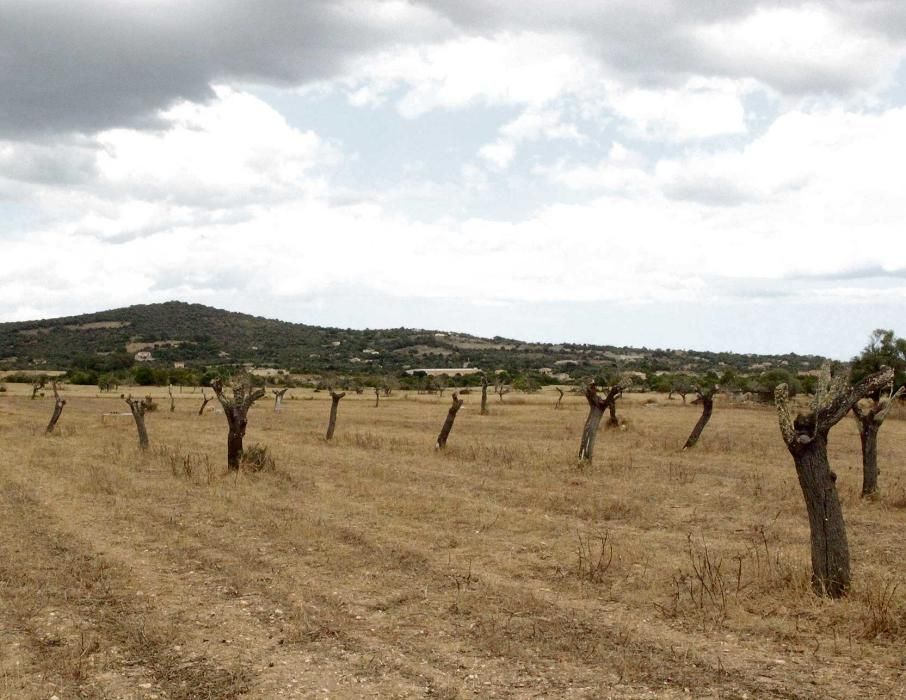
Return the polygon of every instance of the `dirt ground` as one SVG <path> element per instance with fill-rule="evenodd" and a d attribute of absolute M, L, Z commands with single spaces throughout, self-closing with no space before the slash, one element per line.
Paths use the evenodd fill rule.
<path fill-rule="evenodd" d="M 126 403 L 92 388 L 66 387 L 67 403 L 55 435 L 43 435 L 53 399 L 28 400 L 29 387 L 8 384 L 0 405 L 0 698 L 407 698 L 709 698 L 853 698 L 906 696 L 906 586 L 906 419 L 891 416 L 880 432 L 881 497 L 862 501 L 859 444 L 854 422 L 846 418 L 831 434 L 831 462 L 838 476 L 853 560 L 853 589 L 847 600 L 818 600 L 809 588 L 807 519 L 791 458 L 783 447 L 773 409 L 718 402 L 711 423 L 694 450 L 679 451 L 701 409 L 663 396 L 629 395 L 618 405 L 627 429 L 599 432 L 594 465 L 580 470 L 574 461 L 587 408 L 582 397 L 568 394 L 562 410 L 553 410 L 556 393 L 492 397 L 490 416 L 479 416 L 477 393 L 466 396 L 444 453 L 432 449 L 451 398 L 398 393 L 374 406 L 374 395 L 347 396 L 341 403 L 334 442 L 323 441 L 330 399 L 326 394 L 292 389 L 277 413 L 270 395 L 251 410 L 246 445 L 265 444 L 276 459 L 276 471 L 226 473 L 226 422 L 214 403 L 199 417 L 200 391 L 179 393 L 172 414 L 162 389 L 154 390 L 161 408 L 146 417 L 152 449 L 141 454 Z"/>

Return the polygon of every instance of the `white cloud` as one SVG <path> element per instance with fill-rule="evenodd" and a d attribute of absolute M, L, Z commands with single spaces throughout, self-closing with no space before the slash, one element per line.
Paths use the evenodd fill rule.
<path fill-rule="evenodd" d="M 623 130 L 636 137 L 661 141 L 686 141 L 733 134 L 744 134 L 747 130 L 743 97 L 755 87 L 742 81 L 719 79 L 691 78 L 680 89 L 648 89 L 613 87 L 608 99 L 612 110 L 623 119 Z"/>
<path fill-rule="evenodd" d="M 529 107 L 513 120 L 503 125 L 499 130 L 499 137 L 494 141 L 483 146 L 479 151 L 479 156 L 499 169 L 507 168 L 515 157 L 518 146 L 523 143 L 541 140 L 564 140 L 581 141 L 583 137 L 574 125 L 563 123 L 560 111 L 556 109 L 539 109 Z"/>
<path fill-rule="evenodd" d="M 568 34 L 516 33 L 503 32 L 490 37 L 468 36 L 418 47 L 409 46 L 364 57 L 352 63 L 347 81 L 350 98 L 354 104 L 380 104 L 391 95 L 401 92 L 395 103 L 400 114 L 407 118 L 415 118 L 435 109 L 460 109 L 477 104 L 502 105 L 542 105 L 585 86 L 597 70 L 592 63 L 584 59 L 580 43 Z"/>
<path fill-rule="evenodd" d="M 702 48 L 716 64 L 725 66 L 725 74 L 751 76 L 778 90 L 795 94 L 828 92 L 841 93 L 875 89 L 889 79 L 903 55 L 903 47 L 895 45 L 875 32 L 857 24 L 840 8 L 812 2 L 794 6 L 762 6 L 746 16 L 698 26 L 691 32 Z"/>

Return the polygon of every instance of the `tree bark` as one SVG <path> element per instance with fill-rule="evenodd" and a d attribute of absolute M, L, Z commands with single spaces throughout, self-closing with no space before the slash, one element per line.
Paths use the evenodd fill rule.
<path fill-rule="evenodd" d="M 437 439 L 435 449 L 444 449 L 446 445 L 448 437 L 452 429 L 457 412 L 462 406 L 464 401 L 458 398 L 458 394 L 454 392 L 452 398 L 452 403 L 444 423 Z"/>
<path fill-rule="evenodd" d="M 279 390 L 275 389 L 271 391 L 275 397 L 274 411 L 277 412 L 281 411 L 282 401 L 284 396 L 288 390 L 288 388 L 284 388 Z"/>
<path fill-rule="evenodd" d="M 56 380 L 52 383 L 55 400 L 54 410 L 46 429 L 46 434 L 51 434 L 53 431 L 66 403 L 65 399 L 61 398 L 58 392 Z"/>
<path fill-rule="evenodd" d="M 861 399 L 881 389 L 893 379 L 893 370 L 887 368 L 864 379 L 855 386 L 850 386 L 846 375 L 831 377 L 829 365 L 825 365 L 819 378 L 814 405 L 809 413 L 791 417 L 788 389 L 783 383 L 774 390 L 781 434 L 793 459 L 809 518 L 812 568 L 812 585 L 816 594 L 837 598 L 846 595 L 851 583 L 849 553 L 842 510 L 836 488 L 836 476 L 830 467 L 827 454 L 827 442 L 829 431 Z"/>
<path fill-rule="evenodd" d="M 203 413 L 208 402 L 212 400 L 213 397 L 207 397 L 203 390 L 203 400 L 198 412 L 199 416 L 203 415 Z"/>
<path fill-rule="evenodd" d="M 487 395 L 488 383 L 487 376 L 483 374 L 482 377 L 481 388 L 482 386 L 481 396 L 480 415 L 488 415 L 487 402 Z"/>
<path fill-rule="evenodd" d="M 880 426 L 869 417 L 865 419 L 859 421 L 859 426 L 863 465 L 863 482 L 861 494 L 862 497 L 870 496 L 876 493 L 878 489 L 878 477 L 879 471 L 877 463 L 877 439 Z"/>
<path fill-rule="evenodd" d="M 606 396 L 602 398 L 597 392 L 596 385 L 592 381 L 586 388 L 585 395 L 589 405 L 589 412 L 583 430 L 578 458 L 580 465 L 592 463 L 595 440 L 598 428 L 605 411 L 611 408 L 617 397 L 621 392 L 621 387 L 617 385 L 610 388 Z"/>
<path fill-rule="evenodd" d="M 330 390 L 330 394 L 332 401 L 329 416 L 329 420 L 326 435 L 326 440 L 329 441 L 333 438 L 336 422 L 339 401 L 347 394 L 344 392 L 338 394 Z"/>
<path fill-rule="evenodd" d="M 145 401 L 139 401 L 133 400 L 131 394 L 124 400 L 129 406 L 136 425 L 140 450 L 146 450 L 149 445 L 149 441 L 144 419 L 145 413 L 148 403 Z"/>
<path fill-rule="evenodd" d="M 697 422 L 683 447 L 683 450 L 689 449 L 695 445 L 704 429 L 709 421 L 713 411 L 713 403 L 714 395 L 717 391 L 717 387 L 713 387 L 697 392 L 703 406 L 702 414 Z"/>
<path fill-rule="evenodd" d="M 212 385 L 216 395 L 221 404 L 228 423 L 227 457 L 228 469 L 234 471 L 240 468 L 243 450 L 243 439 L 246 431 L 248 420 L 247 414 L 252 404 L 265 395 L 265 390 L 260 388 L 252 389 L 246 382 L 232 387 L 233 398 L 228 400 L 223 391 L 221 380 L 215 380 Z"/>
<path fill-rule="evenodd" d="M 859 429 L 862 453 L 863 469 L 863 481 L 861 497 L 869 497 L 877 493 L 879 469 L 877 462 L 877 441 L 880 428 L 894 404 L 896 399 L 903 394 L 905 387 L 900 387 L 896 392 L 892 392 L 886 397 L 881 398 L 880 394 L 871 397 L 872 405 L 869 409 L 862 409 L 857 402 L 853 405 L 852 410 Z"/>

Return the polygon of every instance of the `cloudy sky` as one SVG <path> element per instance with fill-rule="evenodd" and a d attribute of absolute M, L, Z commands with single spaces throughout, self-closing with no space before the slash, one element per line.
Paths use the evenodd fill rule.
<path fill-rule="evenodd" d="M 301 322 L 348 327 L 428 327 L 521 338 L 754 352 L 812 352 L 845 358 L 859 350 L 876 326 L 906 334 L 906 4 L 898 0 L 757 1 L 665 0 L 645 1 L 436 0 L 423 2 L 344 0 L 0 0 L 0 320 L 24 320 L 176 299 Z"/>

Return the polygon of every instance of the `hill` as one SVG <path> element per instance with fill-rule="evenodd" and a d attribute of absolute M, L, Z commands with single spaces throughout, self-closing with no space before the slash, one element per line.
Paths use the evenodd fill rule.
<path fill-rule="evenodd" d="M 729 370 L 745 375 L 780 367 L 794 373 L 815 369 L 823 359 L 817 356 L 740 354 L 720 352 L 635 348 L 606 345 L 529 343 L 500 337 L 482 338 L 462 333 L 417 329 L 358 330 L 320 327 L 282 321 L 176 301 L 140 305 L 63 318 L 0 324 L 0 369 L 67 369 L 78 368 L 105 371 L 125 369 L 135 364 L 138 352 L 150 352 L 149 365 L 172 367 L 176 362 L 197 368 L 239 364 L 286 369 L 295 373 L 392 374 L 412 369 L 478 367 L 486 369 L 505 369 L 513 375 L 548 368 L 554 375 L 568 375 L 572 378 L 623 371 L 645 372 L 722 373 Z"/>

